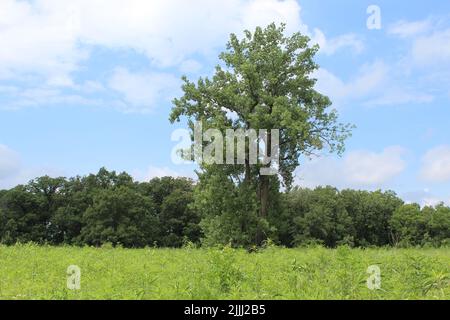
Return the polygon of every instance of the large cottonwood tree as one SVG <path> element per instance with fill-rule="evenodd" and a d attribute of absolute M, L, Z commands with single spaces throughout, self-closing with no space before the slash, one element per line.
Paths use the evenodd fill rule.
<path fill-rule="evenodd" d="M 218 129 L 225 133 L 226 129 L 267 129 L 266 156 L 271 156 L 271 129 L 279 129 L 279 176 L 270 176 L 261 174 L 261 164 L 252 166 L 249 155 L 249 143 L 246 144 L 245 163 L 237 165 L 222 165 L 200 164 L 203 173 L 209 172 L 207 177 L 211 177 L 211 172 L 218 171 L 227 176 L 237 184 L 247 185 L 246 190 L 253 190 L 256 200 L 259 218 L 266 219 L 271 205 L 271 190 L 275 189 L 280 177 L 285 187 L 290 188 L 293 181 L 293 172 L 299 165 L 299 160 L 302 155 L 309 156 L 323 149 L 328 151 L 341 153 L 344 149 L 344 140 L 350 135 L 351 125 L 338 123 L 336 110 L 330 109 L 331 103 L 329 98 L 313 89 L 317 80 L 311 76 L 318 66 L 313 59 L 318 50 L 318 46 L 310 46 L 308 37 L 298 33 L 289 36 L 285 36 L 285 26 L 270 25 L 263 29 L 259 27 L 253 32 L 245 31 L 242 39 L 232 34 L 224 52 L 219 55 L 223 66 L 217 66 L 213 78 L 201 78 L 195 83 L 184 77 L 183 96 L 173 101 L 174 107 L 170 116 L 170 122 L 179 121 L 182 116 L 186 116 L 193 131 L 195 122 L 201 122 L 204 129 L 213 128 Z M 257 230 L 255 241 L 259 243 L 262 239 L 261 230 Z M 271 166 L 270 162 L 264 166 Z M 206 183 L 204 178 L 201 182 Z"/>

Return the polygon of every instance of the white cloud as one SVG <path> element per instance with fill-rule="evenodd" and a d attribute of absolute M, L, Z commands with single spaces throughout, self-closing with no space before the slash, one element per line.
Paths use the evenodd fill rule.
<path fill-rule="evenodd" d="M 443 64 L 448 66 L 450 59 L 450 29 L 448 25 L 448 19 L 427 18 L 429 19 L 414 21 L 406 21 L 402 20 L 396 23 L 389 28 L 388 33 L 399 37 L 408 40 L 411 46 L 409 53 L 404 58 L 404 63 L 408 68 L 418 67 L 437 66 L 441 69 Z"/>
<path fill-rule="evenodd" d="M 394 68 L 397 74 L 393 83 L 408 82 L 410 87 L 402 92 L 398 92 L 398 90 L 392 90 L 371 102 L 375 105 L 399 103 L 428 103 L 438 98 L 448 99 L 448 86 L 450 70 L 450 27 L 448 17 L 438 17 L 434 16 L 423 20 L 411 21 L 402 20 L 390 26 L 388 33 L 399 38 L 398 44 L 404 47 L 405 51 Z"/>
<path fill-rule="evenodd" d="M 432 182 L 446 182 L 450 181 L 450 146 L 446 145 L 442 145 L 444 146 L 439 146 L 432 149 L 427 152 L 422 159 L 422 166 L 421 175 L 422 179 Z"/>
<path fill-rule="evenodd" d="M 48 78 L 63 77 L 75 69 L 78 62 L 87 57 L 86 53 L 78 47 L 67 23 L 69 12 L 61 1 L 47 1 L 39 0 L 34 2 L 7 0 L 1 0 L 0 5 L 0 42 L 2 46 L 0 53 L 0 74 L 20 77 L 30 72 L 46 76 Z"/>
<path fill-rule="evenodd" d="M 308 187 L 314 187 L 322 185 L 332 185 L 341 188 L 380 188 L 404 171 L 406 167 L 406 163 L 403 158 L 405 151 L 403 148 L 396 146 L 385 148 L 381 153 L 363 150 L 350 152 L 342 159 L 329 158 L 329 157 L 318 158 L 308 162 L 301 166 L 297 173 L 297 184 Z"/>
<path fill-rule="evenodd" d="M 22 81 L 20 92 L 7 92 L 12 96 L 6 107 L 12 109 L 26 106 L 45 105 L 65 100 L 80 101 L 97 105 L 97 101 L 87 101 L 82 96 L 103 88 L 102 84 L 88 87 L 75 81 L 74 73 L 80 70 L 88 60 L 93 49 L 99 47 L 117 51 L 124 50 L 133 51 L 148 58 L 151 66 L 156 69 L 176 66 L 183 72 L 198 72 L 202 66 L 191 57 L 217 56 L 216 50 L 223 46 L 231 32 L 241 33 L 243 29 L 252 29 L 259 25 L 266 25 L 271 22 L 286 23 L 288 33 L 301 30 L 306 32 L 308 28 L 300 19 L 300 7 L 296 0 L 233 0 L 222 2 L 203 0 L 188 1 L 180 0 L 162 0 L 158 1 L 130 0 L 125 7 L 122 0 L 36 0 L 32 1 L 2 0 L 0 4 L 0 41 L 3 45 L 0 51 L 0 79 Z M 169 84 L 173 82 L 171 76 L 159 70 L 146 75 L 142 73 L 136 74 L 118 69 L 110 81 L 112 87 L 123 94 L 125 103 L 107 103 L 116 106 L 122 106 L 125 111 L 147 111 L 157 103 L 161 88 L 158 82 Z M 134 89 L 128 85 L 114 81 L 121 77 L 127 77 L 140 87 Z M 153 80 L 153 88 L 143 89 L 141 80 Z M 66 88 L 79 91 L 67 96 Z"/>
<path fill-rule="evenodd" d="M 425 93 L 418 93 L 414 91 L 408 91 L 402 88 L 395 88 L 388 89 L 378 97 L 373 99 L 366 102 L 365 105 L 370 106 L 377 106 L 396 105 L 418 103 L 429 103 L 433 102 L 435 97 L 433 95 Z"/>
<path fill-rule="evenodd" d="M 201 70 L 202 66 L 198 61 L 192 59 L 188 59 L 188 60 L 182 62 L 180 66 L 180 71 L 184 73 L 195 73 Z"/>
<path fill-rule="evenodd" d="M 323 46 L 322 52 L 330 55 L 346 46 L 358 53 L 364 48 L 361 39 L 351 34 L 329 39 L 318 29 L 311 31 L 300 19 L 301 6 L 294 0 L 233 0 L 222 2 L 203 0 L 186 1 L 182 0 L 162 0 L 158 1 L 130 0 L 125 7 L 122 0 L 36 0 L 32 1 L 2 0 L 0 4 L 0 41 L 3 45 L 0 51 L 0 79 L 13 79 L 21 81 L 25 92 L 10 96 L 12 102 L 6 107 L 12 109 L 27 106 L 45 105 L 66 100 L 96 105 L 102 103 L 82 97 L 93 92 L 83 84 L 75 83 L 74 73 L 82 69 L 83 64 L 87 62 L 93 49 L 99 47 L 116 51 L 129 50 L 147 57 L 152 68 L 178 67 L 181 72 L 198 72 L 202 66 L 191 56 L 217 56 L 216 49 L 223 47 L 231 32 L 240 33 L 244 30 L 266 25 L 271 22 L 286 23 L 288 33 L 301 30 Z M 175 82 L 170 75 L 160 70 L 147 74 L 118 69 L 110 80 L 109 86 L 124 95 L 124 103 L 112 102 L 107 104 L 121 107 L 124 111 L 145 112 L 155 107 L 161 97 L 162 83 L 170 86 Z M 120 78 L 130 80 L 135 86 L 118 82 Z M 144 81 L 150 81 L 151 87 L 143 89 Z M 64 92 L 68 88 L 79 92 L 73 93 Z M 102 90 L 101 84 L 91 90 Z"/>
<path fill-rule="evenodd" d="M 119 92 L 123 97 L 126 104 L 124 106 L 124 111 L 133 112 L 146 112 L 151 111 L 158 101 L 165 100 L 170 101 L 172 95 L 176 92 L 180 85 L 180 80 L 171 74 L 163 73 L 133 73 L 124 68 L 117 68 L 114 72 L 109 82 L 109 87 Z"/>
<path fill-rule="evenodd" d="M 347 82 L 345 82 L 326 69 L 318 69 L 313 76 L 318 79 L 317 84 L 317 90 L 322 93 L 329 96 L 338 105 L 346 102 L 350 100 L 359 99 L 372 95 L 378 92 L 381 87 L 385 84 L 388 77 L 389 68 L 383 61 L 376 61 L 373 63 L 362 66 L 357 75 L 352 79 Z"/>
<path fill-rule="evenodd" d="M 63 92 L 59 87 L 40 86 L 21 89 L 18 87 L 11 88 L 10 90 L 4 91 L 4 97 L 8 98 L 0 107 L 2 110 L 15 110 L 26 107 L 34 107 L 47 106 L 59 104 L 65 105 L 88 106 L 101 106 L 105 104 L 101 100 L 87 97 L 86 94 L 91 93 L 87 87 L 84 85 L 73 87 L 80 91 L 77 93 L 69 93 Z M 111 105 L 116 105 L 118 101 L 113 101 L 108 104 Z M 0 87 L 0 92 L 2 91 Z"/>
<path fill-rule="evenodd" d="M 353 52 L 353 53 L 357 54 L 361 53 L 364 49 L 364 43 L 362 39 L 358 36 L 354 34 L 346 34 L 329 39 L 326 38 L 324 34 L 320 30 L 316 29 L 315 34 L 312 38 L 313 42 L 319 44 L 320 48 L 320 52 L 329 55 L 335 54 L 338 50 L 345 48 L 350 48 Z"/>
<path fill-rule="evenodd" d="M 360 105 L 369 107 L 395 105 L 414 104 L 424 104 L 434 102 L 435 96 L 426 92 L 426 89 L 416 90 L 409 85 L 403 84 L 404 78 L 396 69 L 380 60 L 362 66 L 354 77 L 350 78 L 348 81 L 344 81 L 326 69 L 318 69 L 313 76 L 317 78 L 317 90 L 322 93 L 330 97 L 334 104 L 339 107 L 343 105 L 356 102 Z"/>
<path fill-rule="evenodd" d="M 404 38 L 414 36 L 425 33 L 431 29 L 432 25 L 431 21 L 428 19 L 426 20 L 409 22 L 404 20 L 399 21 L 389 27 L 388 32 L 389 34 L 397 36 Z"/>
<path fill-rule="evenodd" d="M 57 169 L 45 167 L 39 167 L 35 166 L 31 167 L 25 167 L 22 162 L 19 154 L 7 146 L 0 144 L 0 189 L 8 189 L 14 187 L 19 184 L 23 184 L 37 177 L 47 175 L 54 177 L 63 175 L 62 171 Z"/>
<path fill-rule="evenodd" d="M 368 185 L 366 186 L 380 185 L 401 173 L 405 169 L 406 164 L 402 157 L 405 151 L 403 148 L 395 146 L 387 148 L 380 153 L 378 153 L 367 151 L 358 151 L 352 152 L 344 159 L 344 171 L 349 181 L 359 185 Z"/>
<path fill-rule="evenodd" d="M 170 176 L 173 177 L 185 177 L 195 179 L 196 175 L 193 171 L 182 173 L 166 167 L 149 166 L 146 171 L 139 170 L 135 170 L 132 175 L 135 180 L 143 182 L 148 181 L 154 178 L 158 177 L 158 178 Z"/>
<path fill-rule="evenodd" d="M 424 189 L 424 190 L 409 192 L 402 194 L 402 197 L 406 203 L 416 203 L 422 206 L 423 207 L 427 206 L 431 206 L 433 207 L 442 203 L 444 203 L 448 205 L 450 205 L 450 199 L 445 200 L 445 197 L 439 197 L 431 193 L 429 189 Z"/>
<path fill-rule="evenodd" d="M 17 174 L 20 168 L 20 159 L 18 154 L 14 151 L 7 147 L 7 146 L 0 144 L 0 180 L 10 177 L 13 175 Z"/>
<path fill-rule="evenodd" d="M 0 74 L 13 74 L 33 72 L 53 77 L 57 83 L 69 83 L 65 77 L 71 72 L 75 70 L 80 62 L 88 57 L 87 47 L 92 46 L 101 46 L 114 49 L 132 49 L 145 55 L 158 66 L 168 66 L 180 63 L 188 56 L 195 53 L 207 53 L 218 46 L 222 46 L 230 32 L 239 32 L 246 28 L 253 28 L 257 25 L 265 25 L 271 22 L 286 22 L 290 31 L 300 29 L 300 7 L 295 0 L 234 0 L 223 2 L 215 2 L 207 0 L 186 1 L 182 0 L 149 1 L 143 0 L 130 0 L 125 7 L 122 0 L 68 0 L 63 2 L 58 0 L 36 0 L 32 2 L 12 0 L 1 0 L 0 5 L 0 41 L 4 44 L 0 53 Z"/>
<path fill-rule="evenodd" d="M 412 48 L 412 58 L 415 64 L 421 66 L 436 65 L 449 64 L 450 60 L 450 28 L 445 30 L 436 31 L 429 35 L 421 36 L 415 39 Z"/>

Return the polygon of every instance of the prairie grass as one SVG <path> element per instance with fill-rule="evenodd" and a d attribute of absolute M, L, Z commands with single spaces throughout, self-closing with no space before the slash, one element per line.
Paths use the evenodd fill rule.
<path fill-rule="evenodd" d="M 450 248 L 398 249 L 391 248 L 353 249 L 346 247 L 327 249 L 321 247 L 290 249 L 271 247 L 252 253 L 239 249 L 198 249 L 190 247 L 179 249 L 161 249 L 151 248 L 139 249 L 76 247 L 55 247 L 27 244 L 7 247 L 0 245 L 0 299 L 263 299 L 450 299 Z M 81 270 L 81 290 L 71 290 L 67 288 L 67 269 L 69 265 L 78 265 Z M 369 290 L 366 283 L 369 276 L 366 269 L 371 265 L 378 265 L 381 271 L 381 289 Z"/>

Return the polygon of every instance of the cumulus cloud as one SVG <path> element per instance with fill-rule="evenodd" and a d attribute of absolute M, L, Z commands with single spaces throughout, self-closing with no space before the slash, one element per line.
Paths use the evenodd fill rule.
<path fill-rule="evenodd" d="M 302 186 L 310 187 L 314 187 L 322 185 L 332 185 L 341 188 L 379 188 L 403 172 L 406 167 L 406 163 L 403 158 L 405 151 L 402 147 L 396 146 L 386 147 L 382 152 L 376 152 L 364 150 L 358 150 L 350 152 L 342 159 L 331 158 L 329 157 L 317 158 L 307 162 L 297 171 L 297 183 Z"/>
<path fill-rule="evenodd" d="M 145 55 L 159 66 L 173 65 L 182 62 L 186 56 L 195 53 L 206 53 L 217 46 L 221 46 L 230 32 L 235 32 L 272 22 L 286 22 L 291 31 L 299 29 L 301 25 L 299 4 L 293 0 L 234 0 L 223 2 L 214 2 L 206 0 L 187 1 L 175 0 L 159 1 L 129 0 L 125 6 L 122 0 L 69 0 L 62 2 L 58 0 L 36 0 L 31 2 L 12 0 L 2 0 L 0 4 L 0 41 L 5 44 L 0 53 L 0 72 L 3 74 L 35 72 L 51 75 L 60 84 L 69 84 L 67 74 L 74 70 L 80 62 L 88 57 L 90 46 L 100 46 L 116 49 L 128 48 Z"/>
<path fill-rule="evenodd" d="M 320 52 L 329 55 L 335 54 L 338 50 L 345 48 L 349 48 L 353 53 L 357 54 L 361 53 L 364 49 L 364 43 L 360 36 L 353 34 L 346 34 L 335 37 L 336 38 L 327 39 L 323 32 L 317 29 L 316 28 L 315 33 L 312 37 L 313 42 L 317 43 L 320 47 Z"/>
<path fill-rule="evenodd" d="M 272 22 L 287 24 L 287 34 L 298 30 L 309 35 L 323 46 L 323 53 L 331 54 L 345 47 L 350 47 L 357 52 L 362 51 L 363 43 L 354 35 L 343 35 L 330 40 L 318 29 L 310 31 L 300 18 L 301 8 L 296 0 L 233 0 L 222 2 L 203 0 L 186 1 L 180 0 L 149 1 L 143 0 L 129 0 L 126 4 L 121 0 L 36 0 L 32 1 L 2 0 L 0 4 L 0 41 L 5 44 L 0 52 L 0 79 L 20 81 L 28 96 L 12 93 L 7 107 L 12 109 L 24 106 L 64 102 L 68 94 L 62 89 L 69 88 L 77 92 L 69 93 L 71 101 L 97 105 L 102 101 L 86 100 L 83 84 L 77 83 L 74 74 L 79 71 L 88 63 L 94 49 L 101 48 L 114 52 L 127 51 L 146 57 L 150 67 L 158 71 L 148 75 L 126 73 L 119 70 L 110 81 L 109 89 L 117 90 L 122 95 L 124 103 L 106 102 L 127 111 L 139 111 L 155 108 L 161 87 L 151 88 L 146 92 L 116 82 L 117 77 L 129 77 L 138 84 L 145 78 L 171 83 L 172 79 L 160 70 L 177 68 L 183 73 L 198 72 L 202 66 L 192 58 L 217 56 L 217 49 L 222 47 L 231 32 L 240 33 L 244 30 L 266 25 Z M 49 95 L 46 101 L 44 95 Z"/>
<path fill-rule="evenodd" d="M 367 64 L 361 67 L 357 75 L 350 80 L 345 82 L 328 70 L 323 68 L 318 70 L 314 73 L 313 77 L 317 78 L 317 90 L 322 93 L 329 96 L 337 104 L 341 104 L 351 100 L 365 98 L 378 92 L 380 88 L 384 85 L 388 77 L 389 68 L 383 61 L 376 61 L 370 64 Z"/>
<path fill-rule="evenodd" d="M 31 72 L 37 74 L 44 75 L 48 78 L 63 78 L 76 68 L 77 63 L 86 57 L 86 53 L 76 45 L 76 38 L 72 32 L 68 23 L 70 13 L 61 1 L 37 1 L 33 2 L 9 0 L 2 0 L 0 4 L 0 41 L 3 45 L 0 54 L 0 75 L 15 77 L 23 76 Z"/>
<path fill-rule="evenodd" d="M 444 30 L 436 31 L 429 35 L 421 36 L 414 40 L 412 48 L 412 59 L 417 65 L 424 66 L 432 65 L 449 64 L 450 60 L 450 28 Z"/>
<path fill-rule="evenodd" d="M 448 66 L 450 61 L 450 27 L 448 24 L 448 19 L 440 19 L 435 17 L 423 20 L 413 21 L 409 21 L 401 20 L 394 24 L 388 29 L 388 33 L 408 41 L 411 47 L 408 53 L 404 58 L 404 63 L 410 68 L 418 67 L 437 66 L 441 69 L 443 64 Z"/>
<path fill-rule="evenodd" d="M 313 76 L 318 79 L 316 88 L 322 93 L 330 97 L 333 102 L 339 107 L 347 104 L 356 102 L 360 105 L 369 107 L 412 104 L 426 104 L 435 101 L 435 96 L 429 93 L 424 89 L 417 90 L 409 86 L 403 84 L 403 75 L 398 72 L 393 66 L 388 64 L 381 60 L 377 60 L 373 62 L 363 65 L 353 77 L 346 81 L 343 80 L 328 70 L 324 68 L 317 70 Z"/>
<path fill-rule="evenodd" d="M 191 59 L 189 59 L 185 61 L 180 65 L 180 71 L 184 73 L 195 73 L 201 70 L 202 66 L 198 61 Z"/>
<path fill-rule="evenodd" d="M 23 165 L 19 153 L 13 150 L 8 146 L 0 144 L 0 189 L 6 189 L 11 188 L 19 184 L 23 184 L 39 176 L 48 175 L 54 177 L 63 175 L 63 171 L 54 168 L 33 166 L 27 167 Z"/>
<path fill-rule="evenodd" d="M 435 98 L 433 95 L 426 93 L 422 93 L 407 89 L 396 87 L 387 90 L 378 97 L 365 102 L 365 105 L 370 106 L 378 106 L 397 105 L 417 103 L 424 104 L 433 102 Z"/>
<path fill-rule="evenodd" d="M 432 182 L 446 182 L 450 181 L 450 146 L 446 145 L 442 145 L 444 146 L 439 146 L 432 149 L 427 152 L 422 159 L 422 163 L 421 176 L 424 180 Z"/>
<path fill-rule="evenodd" d="M 8 147 L 0 144 L 0 180 L 3 180 L 17 174 L 20 168 L 20 159 L 19 155 Z"/>
<path fill-rule="evenodd" d="M 401 173 L 405 169 L 406 164 L 402 157 L 405 151 L 403 148 L 396 146 L 387 148 L 380 153 L 368 151 L 355 151 L 350 153 L 344 160 L 344 171 L 349 181 L 356 184 L 369 186 L 380 185 Z"/>
<path fill-rule="evenodd" d="M 388 30 L 389 34 L 405 38 L 422 34 L 428 31 L 432 28 L 432 23 L 428 18 L 427 20 L 417 21 L 410 22 L 410 21 L 401 20 L 391 25 Z"/>
<path fill-rule="evenodd" d="M 158 101 L 165 100 L 170 101 L 171 97 L 178 89 L 180 85 L 180 80 L 171 74 L 163 73 L 147 73 L 131 72 L 125 68 L 117 68 L 109 81 L 109 87 L 119 92 L 123 98 L 125 103 L 125 111 L 132 112 L 146 112 L 151 111 Z"/>

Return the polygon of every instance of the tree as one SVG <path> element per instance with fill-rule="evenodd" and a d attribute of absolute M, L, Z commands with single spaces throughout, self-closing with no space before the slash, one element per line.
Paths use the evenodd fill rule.
<path fill-rule="evenodd" d="M 156 210 L 160 225 L 160 238 L 158 242 L 163 246 L 172 247 L 180 247 L 185 240 L 197 243 L 200 241 L 201 233 L 201 229 L 199 225 L 200 218 L 195 210 L 190 206 L 193 201 L 193 191 L 194 187 L 192 179 L 182 178 L 165 177 L 161 178 L 155 178 L 147 183 L 141 183 L 138 187 L 141 193 L 151 198 Z"/>
<path fill-rule="evenodd" d="M 83 215 L 87 208 L 92 205 L 94 193 L 96 189 L 89 190 L 86 188 L 85 179 L 78 177 L 74 177 L 65 182 L 61 189 L 61 196 L 63 199 L 53 215 L 50 221 L 52 228 L 52 242 L 55 243 L 76 244 L 82 228 L 83 226 Z"/>
<path fill-rule="evenodd" d="M 394 241 L 394 244 L 409 245 L 419 245 L 423 244 L 424 237 L 426 233 L 426 228 L 427 224 L 426 217 L 421 210 L 420 206 L 417 204 L 405 204 L 397 209 L 394 213 L 391 219 L 390 224 Z"/>
<path fill-rule="evenodd" d="M 196 84 L 184 77 L 183 96 L 173 101 L 174 107 L 170 116 L 170 122 L 179 121 L 182 116 L 189 118 L 189 126 L 194 132 L 194 122 L 201 122 L 204 129 L 215 128 L 225 133 L 226 129 L 238 130 L 261 129 L 267 130 L 267 137 L 265 145 L 266 164 L 252 165 L 250 159 L 250 142 L 246 143 L 244 164 L 223 166 L 199 164 L 203 172 L 216 172 L 236 184 L 247 184 L 246 190 L 253 193 L 256 199 L 258 215 L 261 225 L 265 224 L 271 205 L 272 191 L 278 192 L 278 177 L 261 174 L 261 167 L 272 167 L 271 129 L 279 129 L 279 171 L 282 183 L 289 189 L 293 180 L 293 172 L 299 164 L 300 155 L 309 156 L 325 148 L 329 151 L 341 153 L 344 149 L 344 141 L 350 134 L 351 126 L 338 123 L 336 110 L 329 110 L 331 100 L 314 89 L 316 81 L 310 76 L 319 66 L 312 60 L 319 46 L 309 46 L 309 38 L 299 33 L 288 36 L 284 35 L 285 25 L 278 26 L 271 24 L 264 29 L 259 27 L 252 33 L 246 30 L 243 40 L 232 34 L 226 50 L 220 56 L 226 67 L 217 66 L 212 80 L 200 78 Z M 263 234 L 262 230 L 258 230 L 256 242 L 261 243 Z M 214 214 L 220 217 L 221 211 Z M 235 117 L 230 117 L 231 112 Z"/>
<path fill-rule="evenodd" d="M 395 193 L 391 191 L 384 192 L 378 191 L 373 192 L 350 190 L 343 190 L 341 193 L 345 207 L 352 220 L 353 227 L 355 232 L 355 246 L 361 246 L 374 245 L 381 246 L 388 245 L 392 240 L 390 232 L 390 220 L 395 211 L 403 204 L 403 201 L 397 197 Z"/>
<path fill-rule="evenodd" d="M 8 244 L 12 244 L 16 242 L 27 242 L 31 241 L 39 243 L 44 243 L 47 237 L 48 219 L 47 215 L 42 213 L 40 209 L 40 202 L 38 197 L 34 194 L 29 192 L 27 186 L 19 185 L 6 193 L 3 197 L 2 201 L 1 220 L 2 242 Z"/>
<path fill-rule="evenodd" d="M 114 188 L 99 190 L 94 197 L 93 205 L 86 210 L 83 216 L 84 226 L 80 235 L 81 242 L 93 245 L 99 245 L 108 242 L 114 245 L 119 244 L 129 247 L 141 247 L 147 245 L 152 245 L 158 238 L 158 234 L 159 226 L 154 207 L 150 199 L 145 197 L 129 187 L 122 186 Z"/>
<path fill-rule="evenodd" d="M 305 192 L 299 189 L 300 195 L 304 197 L 301 205 L 298 200 L 296 205 L 300 205 L 294 214 L 293 225 L 293 243 L 297 245 L 310 242 L 320 242 L 329 247 L 335 247 L 336 245 L 343 244 L 353 245 L 354 241 L 354 231 L 351 219 L 347 212 L 343 201 L 338 190 L 332 187 L 319 187 L 313 191 Z"/>
<path fill-rule="evenodd" d="M 434 208 L 428 207 L 422 209 L 423 213 L 426 217 L 427 221 L 427 226 L 426 228 L 427 232 L 426 236 L 427 238 L 426 240 L 430 242 L 435 246 L 446 245 L 450 244 L 450 208 L 443 205 L 444 204 L 440 204 Z"/>
<path fill-rule="evenodd" d="M 51 221 L 59 207 L 64 204 L 65 198 L 63 192 L 63 188 L 67 181 L 64 177 L 52 178 L 48 176 L 43 176 L 30 181 L 27 186 L 28 191 L 35 196 L 38 201 L 39 210 L 38 208 L 40 223 L 45 226 L 45 240 L 55 244 L 60 242 L 57 236 L 58 231 L 56 227 Z"/>

